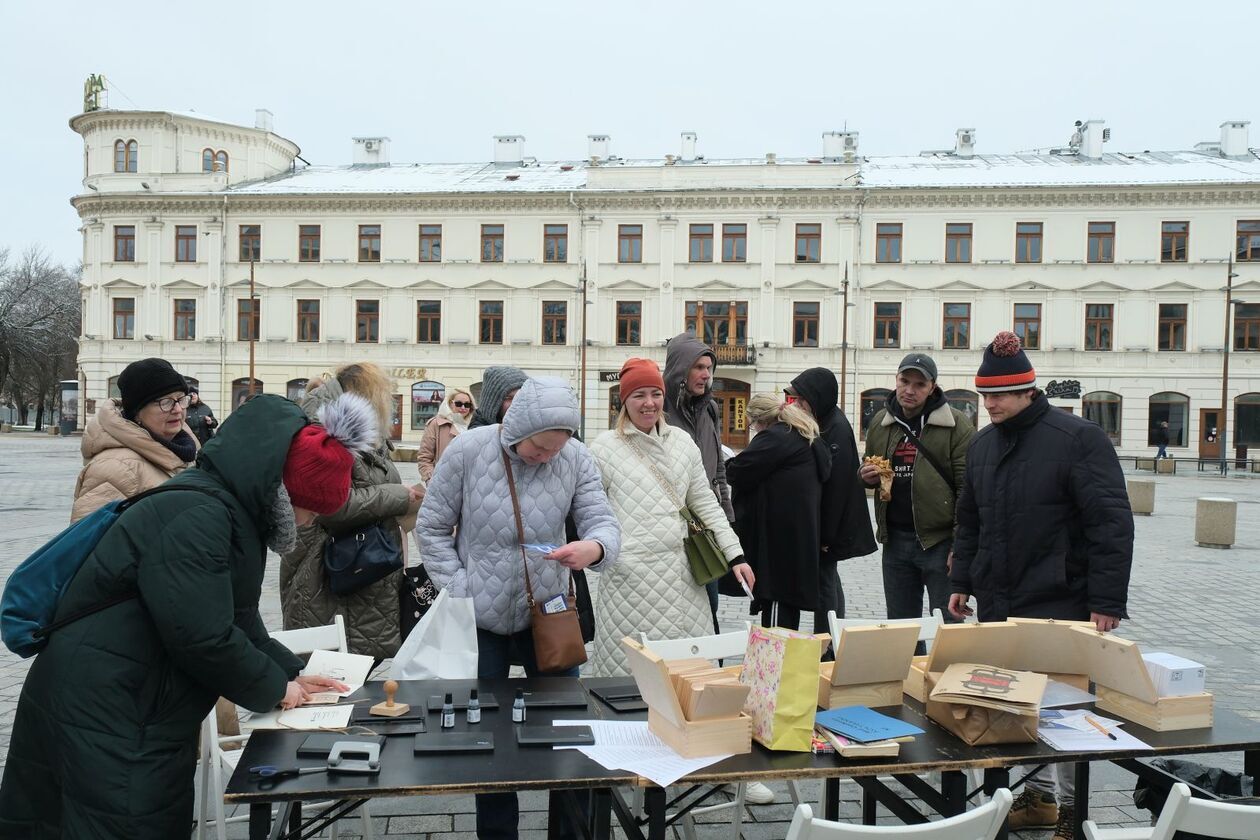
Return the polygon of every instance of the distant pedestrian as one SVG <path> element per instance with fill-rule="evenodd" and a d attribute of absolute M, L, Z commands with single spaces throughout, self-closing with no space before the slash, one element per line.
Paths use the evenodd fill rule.
<path fill-rule="evenodd" d="M 189 404 L 186 414 L 186 421 L 191 431 L 203 447 L 210 440 L 218 423 L 210 407 L 201 400 L 198 386 L 189 382 L 188 387 Z"/>
<path fill-rule="evenodd" d="M 185 411 L 189 403 L 187 382 L 165 359 L 147 358 L 128 365 L 117 378 L 121 399 L 104 399 L 86 426 L 81 446 L 84 464 L 76 483 L 71 521 L 76 521 L 112 501 L 129 497 L 157 486 L 191 465 L 199 448 L 198 442 L 185 422 Z"/>
<path fill-rule="evenodd" d="M 418 469 L 422 479 L 427 482 L 431 479 L 438 461 L 449 444 L 457 435 L 469 428 L 469 422 L 476 408 L 473 398 L 468 391 L 454 390 L 440 408 L 437 414 L 426 423 L 425 431 L 420 442 L 417 457 Z"/>
<path fill-rule="evenodd" d="M 479 402 L 468 424 L 469 429 L 501 423 L 506 413 L 517 393 L 528 379 L 528 375 L 521 369 L 510 366 L 491 366 L 484 370 Z"/>
<path fill-rule="evenodd" d="M 1156 460 L 1168 458 L 1167 450 L 1170 440 L 1169 423 L 1165 420 L 1158 423 L 1153 432 L 1152 438 L 1157 448 Z"/>

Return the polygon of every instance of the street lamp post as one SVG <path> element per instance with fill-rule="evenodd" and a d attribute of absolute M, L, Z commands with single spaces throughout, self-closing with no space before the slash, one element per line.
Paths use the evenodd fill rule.
<path fill-rule="evenodd" d="M 1223 352 L 1221 409 L 1218 440 L 1221 456 L 1220 468 L 1222 476 L 1226 475 L 1228 470 L 1228 453 L 1227 449 L 1229 357 L 1232 339 L 1231 332 L 1231 319 L 1234 303 L 1232 296 L 1232 280 L 1237 276 L 1233 270 L 1233 254 L 1230 253 L 1227 263 L 1227 278 Z"/>
<path fill-rule="evenodd" d="M 840 386 L 840 408 L 843 413 L 847 400 L 847 393 L 846 389 L 847 379 L 847 369 L 848 297 L 849 280 L 848 275 L 848 264 L 846 262 L 842 286 L 842 344 Z"/>

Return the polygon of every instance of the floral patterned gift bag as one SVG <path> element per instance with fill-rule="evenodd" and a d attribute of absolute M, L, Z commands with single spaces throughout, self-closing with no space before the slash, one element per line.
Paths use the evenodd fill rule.
<path fill-rule="evenodd" d="M 752 719 L 753 738 L 769 749 L 808 752 L 811 748 L 817 699 L 817 688 L 823 641 L 817 637 L 780 628 L 752 627 L 741 676 L 741 682 L 752 686 L 744 710 Z"/>

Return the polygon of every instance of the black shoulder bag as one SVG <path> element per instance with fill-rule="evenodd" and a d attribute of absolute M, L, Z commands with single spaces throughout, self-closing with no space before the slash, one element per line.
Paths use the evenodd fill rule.
<path fill-rule="evenodd" d="M 943 479 L 957 500 L 958 492 L 953 475 L 942 466 L 924 445 L 920 436 L 907 426 L 903 425 L 902 427 L 906 434 L 916 445 L 917 451 L 923 455 Z"/>

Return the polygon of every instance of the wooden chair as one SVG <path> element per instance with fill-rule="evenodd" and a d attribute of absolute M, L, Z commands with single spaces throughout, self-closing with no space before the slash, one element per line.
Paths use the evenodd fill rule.
<path fill-rule="evenodd" d="M 1082 825 L 1087 840 L 1170 840 L 1180 831 L 1226 840 L 1260 840 L 1260 805 L 1247 805 L 1192 798 L 1190 787 L 1182 782 L 1172 787 L 1157 822 L 1151 827 L 1100 829 L 1094 821 L 1088 820 Z"/>
<path fill-rule="evenodd" d="M 815 818 L 809 805 L 798 805 L 786 836 L 787 840 L 993 840 L 1003 825 L 1012 802 L 1010 790 L 1000 788 L 987 803 L 966 813 L 946 819 L 913 826 L 873 826 L 846 824 Z"/>
<path fill-rule="evenodd" d="M 202 773 L 198 801 L 197 840 L 204 840 L 207 826 L 213 822 L 216 840 L 226 840 L 226 823 L 246 821 L 249 814 L 227 815 L 223 795 L 224 786 L 234 771 L 243 752 L 243 745 L 249 736 L 249 721 L 244 719 L 241 734 L 220 735 L 215 709 L 203 721 L 201 736 L 201 751 Z M 349 651 L 343 616 L 335 615 L 333 624 L 317 627 L 273 632 L 270 636 L 298 655 L 309 654 L 316 650 L 332 650 L 344 653 Z M 365 802 L 361 809 L 363 839 L 369 840 L 374 836 L 368 806 Z M 332 840 L 337 839 L 337 826 L 334 822 L 329 830 Z M 320 808 L 323 803 L 314 803 L 311 807 Z M 207 816 L 212 810 L 214 815 L 212 820 Z"/>

